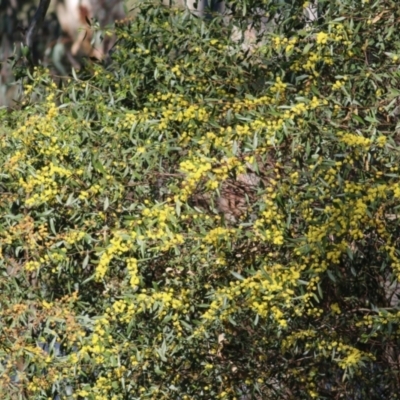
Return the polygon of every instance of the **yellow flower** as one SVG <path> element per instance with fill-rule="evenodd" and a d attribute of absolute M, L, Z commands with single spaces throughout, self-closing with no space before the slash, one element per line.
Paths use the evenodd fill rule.
<path fill-rule="evenodd" d="M 333 313 L 338 314 L 342 313 L 341 312 L 339 305 L 336 303 L 335 303 L 330 306 L 330 307 Z"/>
<path fill-rule="evenodd" d="M 316 40 L 317 44 L 326 44 L 328 40 L 329 37 L 327 33 L 323 32 L 319 32 L 317 35 Z"/>

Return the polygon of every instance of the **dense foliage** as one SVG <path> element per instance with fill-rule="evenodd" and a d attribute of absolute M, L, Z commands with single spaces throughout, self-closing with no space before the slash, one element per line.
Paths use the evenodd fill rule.
<path fill-rule="evenodd" d="M 42 67 L 26 78 L 26 97 L 18 111 L 0 111 L 0 390 L 2 398 L 61 399 L 334 399 L 395 399 L 399 389 L 399 310 L 396 287 L 400 272 L 398 205 L 400 197 L 398 113 L 399 95 L 400 35 L 396 27 L 400 12 L 397 1 L 319 1 L 320 18 L 310 23 L 301 11 L 309 4 L 258 2 L 235 8 L 242 24 L 244 12 L 256 6 L 278 22 L 261 31 L 257 44 L 247 50 L 231 39 L 233 23 L 216 19 L 203 21 L 181 11 L 143 4 L 134 20 L 118 26 L 118 42 L 108 66 L 91 64 L 58 87 Z"/>

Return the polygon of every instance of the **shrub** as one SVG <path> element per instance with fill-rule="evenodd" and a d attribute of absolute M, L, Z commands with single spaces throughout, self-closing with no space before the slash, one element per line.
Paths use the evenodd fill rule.
<path fill-rule="evenodd" d="M 111 399 L 359 398 L 394 399 L 399 379 L 398 363 L 399 315 L 395 286 L 400 273 L 398 203 L 400 196 L 398 133 L 399 36 L 394 27 L 400 12 L 396 2 L 378 1 L 374 3 L 349 1 L 319 3 L 321 18 L 311 24 L 299 17 L 298 9 L 287 3 L 280 10 L 280 24 L 260 34 L 260 44 L 247 52 L 230 39 L 235 19 L 228 23 L 199 20 L 182 11 L 143 4 L 134 21 L 118 27 L 118 41 L 109 66 L 89 65 L 59 88 L 44 69 L 38 68 L 27 85 L 22 110 L 2 114 L 0 159 L 1 325 L 1 385 L 4 399 L 18 394 L 30 399 L 64 398 Z"/>

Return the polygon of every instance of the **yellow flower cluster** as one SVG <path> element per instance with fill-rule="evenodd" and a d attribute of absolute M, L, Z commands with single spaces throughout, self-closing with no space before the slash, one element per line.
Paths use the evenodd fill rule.
<path fill-rule="evenodd" d="M 309 329 L 307 330 L 301 330 L 297 332 L 292 333 L 285 337 L 282 341 L 282 345 L 281 345 L 284 350 L 286 350 L 292 347 L 297 344 L 298 341 L 303 340 L 309 340 L 307 339 L 313 340 L 311 339 L 317 336 L 317 333 L 313 330 Z"/>
<path fill-rule="evenodd" d="M 57 138 L 55 137 L 51 137 L 50 142 L 46 146 L 42 146 L 38 148 L 39 153 L 45 156 L 59 156 L 59 159 L 63 159 L 69 152 L 69 148 L 67 147 L 63 147 L 62 144 L 58 144 L 57 142 Z"/>
<path fill-rule="evenodd" d="M 395 199 L 400 199 L 400 184 L 398 184 L 394 186 L 392 190 L 393 190 L 393 195 Z"/>
<path fill-rule="evenodd" d="M 36 261 L 28 261 L 25 265 L 24 267 L 27 272 L 33 272 L 38 270 L 40 266 L 40 262 Z"/>
<path fill-rule="evenodd" d="M 270 91 L 273 93 L 278 94 L 283 94 L 285 91 L 287 87 L 287 84 L 283 82 L 282 81 L 280 77 L 276 77 L 276 82 L 270 87 Z"/>
<path fill-rule="evenodd" d="M 226 320 L 237 311 L 237 304 L 243 304 L 242 296 L 244 296 L 247 307 L 262 318 L 272 315 L 282 329 L 287 326 L 287 316 L 283 308 L 284 307 L 288 309 L 291 307 L 291 299 L 302 269 L 299 265 L 294 265 L 289 268 L 284 268 L 282 265 L 276 264 L 271 267 L 265 267 L 263 271 L 259 271 L 251 277 L 231 282 L 229 286 L 217 290 L 213 296 L 213 300 L 208 309 L 202 316 L 204 322 L 212 323 L 215 320 Z M 199 329 L 196 335 L 201 334 L 201 329 Z"/>
<path fill-rule="evenodd" d="M 175 65 L 172 69 L 171 67 L 171 72 L 172 72 L 178 77 L 179 77 L 183 74 L 182 73 L 180 69 L 180 65 Z"/>
<path fill-rule="evenodd" d="M 275 50 L 279 51 L 283 50 L 287 53 L 294 49 L 298 41 L 298 38 L 296 37 L 289 38 L 285 37 L 283 38 L 279 36 L 275 36 L 272 40 L 273 45 L 275 49 Z"/>
<path fill-rule="evenodd" d="M 383 135 L 381 135 L 376 138 L 376 144 L 377 146 L 382 148 L 383 147 L 384 147 L 387 141 L 387 137 Z"/>
<path fill-rule="evenodd" d="M 122 323 L 128 323 L 133 319 L 135 315 L 148 311 L 154 312 L 154 313 L 158 311 L 158 318 L 162 319 L 170 312 L 174 313 L 172 320 L 175 321 L 178 319 L 180 314 L 185 312 L 189 307 L 187 300 L 190 291 L 187 289 L 183 289 L 179 292 L 174 290 L 172 287 L 166 290 L 147 294 L 145 291 L 135 294 L 133 298 L 128 301 L 126 300 L 118 300 L 114 302 L 112 306 L 107 309 L 106 317 L 110 321 L 118 320 Z"/>
<path fill-rule="evenodd" d="M 190 195 L 203 179 L 208 175 L 211 179 L 206 183 L 206 187 L 211 190 L 216 189 L 220 183 L 228 179 L 230 171 L 235 170 L 236 174 L 241 174 L 245 172 L 245 166 L 243 162 L 236 157 L 227 157 L 218 162 L 216 158 L 210 159 L 203 157 L 194 157 L 191 159 L 181 162 L 180 167 L 181 171 L 186 174 L 186 178 L 182 184 L 183 187 L 179 196 L 175 196 L 175 199 L 184 202 L 188 199 Z M 216 164 L 213 168 L 212 161 Z"/>
<path fill-rule="evenodd" d="M 162 205 L 158 205 L 150 209 L 151 208 L 145 207 L 142 211 L 142 215 L 147 218 L 152 219 L 156 219 L 159 226 L 163 229 L 167 227 L 167 222 L 172 220 L 175 216 L 175 209 L 171 206 L 164 204 Z"/>
<path fill-rule="evenodd" d="M 6 162 L 4 168 L 5 166 L 5 169 L 11 172 L 11 173 L 15 171 L 18 167 L 19 162 L 25 158 L 26 156 L 26 150 L 17 150 Z"/>
<path fill-rule="evenodd" d="M 341 89 L 341 88 L 344 84 L 344 82 L 339 80 L 336 80 L 334 84 L 332 86 L 332 90 L 336 91 Z"/>
<path fill-rule="evenodd" d="M 207 122 L 209 118 L 209 112 L 206 108 L 201 106 L 197 104 L 191 104 L 186 100 L 184 99 L 182 95 L 176 94 L 177 95 L 170 94 L 170 99 L 169 103 L 161 107 L 161 117 L 158 126 L 158 130 L 162 131 L 168 127 L 170 122 L 188 123 L 190 128 L 195 126 L 190 124 L 195 120 L 199 122 Z M 164 99 L 163 95 L 160 94 L 153 98 L 155 99 Z"/>
<path fill-rule="evenodd" d="M 282 245 L 284 241 L 284 215 L 280 211 L 276 202 L 276 193 L 274 192 L 274 188 L 270 187 L 268 189 L 268 194 L 265 199 L 265 211 L 262 212 L 260 218 L 256 220 L 254 224 L 254 228 L 258 235 L 268 242 L 269 242 L 275 245 Z"/>
<path fill-rule="evenodd" d="M 204 138 L 199 140 L 199 144 L 209 145 L 209 148 L 212 144 L 214 147 L 219 147 L 226 144 L 226 138 L 227 137 L 222 134 L 219 135 L 213 132 L 207 132 Z M 220 132 L 222 133 L 225 131 L 221 129 Z M 182 136 L 183 140 L 186 136 Z"/>
<path fill-rule="evenodd" d="M 62 249 L 60 250 L 54 251 L 50 254 L 45 254 L 41 257 L 40 257 L 38 261 L 40 261 L 42 267 L 49 266 L 53 263 L 53 268 L 50 270 L 55 273 L 57 270 L 57 265 L 66 260 L 66 249 Z M 37 249 L 37 244 L 36 247 Z"/>
<path fill-rule="evenodd" d="M 126 113 L 125 116 L 124 120 L 122 123 L 123 126 L 127 128 L 131 128 L 133 124 L 137 121 L 138 121 L 138 119 L 137 115 L 133 112 L 128 112 L 130 113 Z"/>
<path fill-rule="evenodd" d="M 128 258 L 126 262 L 129 275 L 130 275 L 130 284 L 132 288 L 136 289 L 139 285 L 140 281 L 138 274 L 138 263 L 136 258 Z"/>
<path fill-rule="evenodd" d="M 327 43 L 329 38 L 329 34 L 328 34 L 324 32 L 319 32 L 316 36 L 316 42 L 318 45 L 322 45 Z"/>
<path fill-rule="evenodd" d="M 161 251 L 166 252 L 172 248 L 176 247 L 177 246 L 182 245 L 185 243 L 185 239 L 183 235 L 178 233 L 176 233 L 168 232 L 168 238 L 163 238 L 163 244 L 160 248 Z"/>
<path fill-rule="evenodd" d="M 211 245 L 217 246 L 218 244 L 227 240 L 235 233 L 235 230 L 222 227 L 217 227 L 217 228 L 210 230 L 207 234 L 203 239 L 204 242 L 208 244 L 213 244 Z"/>
<path fill-rule="evenodd" d="M 332 303 L 330 307 L 332 311 L 335 314 L 339 314 L 337 315 L 341 314 L 341 311 L 339 305 L 336 303 Z"/>
<path fill-rule="evenodd" d="M 300 102 L 296 104 L 291 108 L 291 111 L 292 115 L 300 115 L 306 112 L 307 111 L 307 107 L 305 103 L 301 102 Z"/>
<path fill-rule="evenodd" d="M 36 204 L 47 203 L 54 199 L 59 192 L 59 183 L 56 179 L 56 176 L 69 178 L 73 173 L 64 167 L 57 166 L 51 163 L 49 165 L 45 166 L 26 182 L 23 178 L 20 178 L 19 183 L 28 195 L 36 190 L 37 192 L 27 199 L 26 202 L 27 206 L 32 206 Z"/>
<path fill-rule="evenodd" d="M 315 96 L 314 95 L 309 104 L 309 108 L 312 109 L 314 109 L 321 105 L 321 103 L 325 105 L 328 103 L 327 100 L 322 101 L 322 102 Z"/>
<path fill-rule="evenodd" d="M 191 160 L 187 160 L 180 163 L 180 170 L 186 174 L 186 178 L 182 185 L 183 187 L 179 198 L 182 202 L 186 202 L 192 192 L 198 185 L 202 178 L 204 178 L 207 174 L 212 169 L 212 165 L 209 161 L 196 157 Z"/>
<path fill-rule="evenodd" d="M 305 62 L 302 66 L 302 68 L 308 71 L 313 72 L 316 70 L 316 64 L 323 59 L 323 56 L 315 52 L 310 52 L 308 55 L 307 62 Z M 300 71 L 300 67 L 299 65 L 299 69 Z"/>
<path fill-rule="evenodd" d="M 98 264 L 96 268 L 95 277 L 96 280 L 102 280 L 107 272 L 109 265 L 111 261 L 114 256 L 119 256 L 128 251 L 132 249 L 133 241 L 136 237 L 136 233 L 131 231 L 130 235 L 123 234 L 125 232 L 116 232 L 111 240 L 109 245 L 106 249 L 101 255 Z"/>
<path fill-rule="evenodd" d="M 370 138 L 363 137 L 363 136 L 351 133 L 339 132 L 338 131 L 338 136 L 340 141 L 350 146 L 361 148 L 362 150 L 366 151 L 370 150 L 370 149 L 372 142 Z"/>
<path fill-rule="evenodd" d="M 139 221 L 141 225 L 148 227 L 144 233 L 145 237 L 152 240 L 161 240 L 160 249 L 162 251 L 167 251 L 172 247 L 180 245 L 184 243 L 185 239 L 183 235 L 179 233 L 174 233 L 174 226 L 177 217 L 175 208 L 166 204 L 158 204 L 151 208 L 147 207 L 142 210 L 143 219 Z"/>
<path fill-rule="evenodd" d="M 347 31 L 342 23 L 331 24 L 330 31 L 331 31 L 330 36 L 331 39 L 337 42 L 340 42 L 347 46 L 351 45 L 351 41 L 349 39 L 348 41 L 348 36 L 352 33 Z"/>
<path fill-rule="evenodd" d="M 135 305 L 124 300 L 118 300 L 113 303 L 112 307 L 107 309 L 107 317 L 109 321 L 118 320 L 121 322 L 128 323 L 133 317 L 137 311 L 135 309 Z"/>
<path fill-rule="evenodd" d="M 359 350 L 355 348 L 351 348 L 350 346 L 346 346 L 347 355 L 339 361 L 338 362 L 339 366 L 344 369 L 355 366 L 360 362 L 363 357 L 363 353 Z"/>
<path fill-rule="evenodd" d="M 76 243 L 83 239 L 84 235 L 85 237 L 85 232 L 81 231 L 70 231 L 65 235 L 64 239 L 67 244 L 71 246 Z"/>
<path fill-rule="evenodd" d="M 101 190 L 101 188 L 99 184 L 95 184 L 88 189 L 87 190 L 83 190 L 79 193 L 78 198 L 81 200 L 85 200 L 89 198 L 91 196 L 98 194 Z M 76 172 L 79 175 L 83 174 L 82 173 L 82 171 L 80 170 Z"/>
<path fill-rule="evenodd" d="M 97 364 L 103 363 L 107 352 L 111 351 L 109 349 L 113 342 L 112 336 L 108 333 L 110 325 L 110 321 L 104 316 L 95 321 L 94 328 L 92 335 L 88 339 L 88 343 L 82 346 L 82 347 L 78 353 L 78 357 L 80 356 L 82 357 L 89 353 L 93 354 L 92 355 L 92 360 Z"/>

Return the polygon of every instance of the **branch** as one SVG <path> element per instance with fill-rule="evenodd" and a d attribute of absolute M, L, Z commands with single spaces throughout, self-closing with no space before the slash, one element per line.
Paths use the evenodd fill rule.
<path fill-rule="evenodd" d="M 42 25 L 46 14 L 51 0 L 40 0 L 39 5 L 31 22 L 27 30 L 25 41 L 26 45 L 29 49 L 29 59 L 32 65 L 36 64 L 36 60 L 34 60 L 33 53 L 33 44 L 36 37 L 37 32 Z"/>

